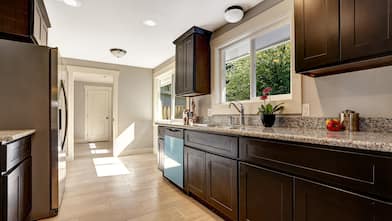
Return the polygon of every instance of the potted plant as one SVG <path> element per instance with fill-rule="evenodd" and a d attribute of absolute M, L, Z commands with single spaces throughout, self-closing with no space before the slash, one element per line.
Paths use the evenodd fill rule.
<path fill-rule="evenodd" d="M 281 112 L 284 108 L 283 103 L 277 104 L 278 105 L 273 105 L 270 103 L 271 101 L 269 97 L 272 90 L 272 87 L 268 87 L 263 90 L 262 94 L 264 94 L 259 99 L 263 100 L 263 104 L 258 108 L 258 114 L 260 114 L 260 117 L 262 122 L 265 127 L 271 127 L 274 125 L 276 118 L 275 113 Z M 267 99 L 269 99 L 269 103 L 266 102 Z"/>

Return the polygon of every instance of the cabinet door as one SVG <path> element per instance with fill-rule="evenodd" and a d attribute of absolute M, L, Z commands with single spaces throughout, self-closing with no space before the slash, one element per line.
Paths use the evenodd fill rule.
<path fill-rule="evenodd" d="M 180 95 L 184 93 L 184 85 L 185 65 L 185 48 L 183 43 L 178 43 L 176 46 L 176 61 L 175 80 L 175 91 L 176 95 Z"/>
<path fill-rule="evenodd" d="M 337 63 L 340 59 L 339 42 L 339 0 L 295 0 L 295 51 L 296 71 L 301 72 Z"/>
<path fill-rule="evenodd" d="M 344 220 L 345 221 L 386 221 L 391 219 L 390 212 L 392 209 L 392 204 L 385 203 L 367 198 L 358 195 L 332 188 L 301 180 L 295 180 L 295 220 L 318 221 Z"/>
<path fill-rule="evenodd" d="M 185 58 L 186 62 L 185 63 L 185 67 L 184 84 L 184 92 L 193 92 L 194 88 L 194 62 L 194 37 L 195 36 L 191 35 L 184 41 L 185 53 Z"/>
<path fill-rule="evenodd" d="M 238 203 L 237 198 L 237 162 L 234 160 L 219 156 L 210 154 L 206 154 L 207 172 L 207 200 L 209 204 L 222 213 L 233 220 L 237 220 L 237 207 Z"/>
<path fill-rule="evenodd" d="M 391 0 L 345 0 L 341 2 L 341 33 L 342 59 L 345 60 L 369 57 L 373 57 L 377 55 L 387 54 L 391 54 L 392 50 L 392 13 L 392 4 Z"/>
<path fill-rule="evenodd" d="M 162 171 L 163 171 L 164 167 L 164 139 L 158 139 L 158 169 Z"/>
<path fill-rule="evenodd" d="M 195 195 L 201 199 L 205 200 L 206 194 L 206 154 L 205 152 L 186 147 L 185 150 L 185 186 L 186 186 L 185 190 Z"/>
<path fill-rule="evenodd" d="M 18 221 L 24 221 L 30 213 L 31 207 L 31 187 L 32 183 L 31 178 L 31 157 L 22 163 L 12 171 L 12 172 L 5 176 L 6 183 L 7 189 L 7 197 L 5 205 L 7 209 L 7 220 Z"/>
<path fill-rule="evenodd" d="M 293 201 L 292 197 L 293 193 L 293 180 L 291 177 L 277 173 L 258 167 L 240 163 L 239 195 L 240 199 L 239 201 L 240 205 L 240 221 L 269 221 L 273 220 L 280 221 L 292 221 L 292 215 Z M 303 221 L 307 219 L 296 219 L 299 221 Z"/>

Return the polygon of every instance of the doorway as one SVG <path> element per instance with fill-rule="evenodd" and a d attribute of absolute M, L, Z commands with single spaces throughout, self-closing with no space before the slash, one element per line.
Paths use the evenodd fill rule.
<path fill-rule="evenodd" d="M 69 134 L 71 135 L 69 141 L 68 160 L 74 160 L 77 155 L 82 157 L 90 154 L 94 151 L 94 155 L 104 156 L 113 156 L 113 150 L 117 136 L 118 118 L 118 87 L 119 71 L 86 67 L 68 65 L 67 68 L 69 84 L 68 88 L 70 100 L 69 105 Z"/>
<path fill-rule="evenodd" d="M 85 86 L 85 137 L 87 142 L 106 142 L 111 141 L 112 114 L 112 104 L 111 100 L 112 89 L 111 87 L 95 86 Z"/>

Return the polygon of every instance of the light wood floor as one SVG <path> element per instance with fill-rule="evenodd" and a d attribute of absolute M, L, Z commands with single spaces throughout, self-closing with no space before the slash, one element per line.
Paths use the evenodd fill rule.
<path fill-rule="evenodd" d="M 204 221 L 221 219 L 213 213 L 163 179 L 161 173 L 157 168 L 155 155 L 151 154 L 136 155 L 118 158 L 113 158 L 104 151 L 90 151 L 93 150 L 98 150 L 107 149 L 108 144 L 97 144 L 95 148 L 85 145 L 75 147 L 75 152 L 80 151 L 84 153 L 75 154 L 79 157 L 68 164 L 68 170 L 65 196 L 58 216 L 47 220 L 54 221 L 60 220 L 73 221 L 107 221 L 128 220 L 132 221 L 155 220 L 168 220 L 172 221 L 183 220 L 195 220 Z M 88 146 L 89 151 L 85 151 Z"/>

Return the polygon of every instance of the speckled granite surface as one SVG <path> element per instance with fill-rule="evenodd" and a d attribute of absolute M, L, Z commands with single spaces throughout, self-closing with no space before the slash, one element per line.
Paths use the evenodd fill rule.
<path fill-rule="evenodd" d="M 35 133 L 35 130 L 31 129 L 26 129 L 28 130 L 0 130 L 0 143 L 3 145 L 19 139 L 32 134 Z"/>
<path fill-rule="evenodd" d="M 313 117 L 291 116 L 277 116 L 275 124 L 276 127 L 300 128 L 311 129 L 325 129 L 325 121 L 330 118 L 320 117 Z M 392 132 L 392 118 L 372 117 L 360 117 L 360 131 L 375 132 Z M 220 125 L 222 126 L 230 124 L 230 118 L 234 119 L 233 120 L 234 124 L 239 124 L 239 115 L 216 115 L 206 118 L 202 118 L 202 123 L 206 123 L 214 125 Z M 260 117 L 259 115 L 245 115 L 245 124 L 252 126 L 261 126 Z"/>
<path fill-rule="evenodd" d="M 259 138 L 272 139 L 286 141 L 301 142 L 305 143 L 318 144 L 334 146 L 351 148 L 355 149 L 376 151 L 392 153 L 392 133 L 370 132 L 330 132 L 325 129 L 290 128 L 282 128 L 278 127 L 270 128 L 265 128 L 261 126 L 248 126 L 243 129 L 232 129 L 228 127 L 222 126 L 209 127 L 205 126 L 186 126 L 174 123 L 167 123 L 157 122 L 158 125 L 176 127 L 200 131 L 222 133 L 232 135 L 246 136 Z"/>

